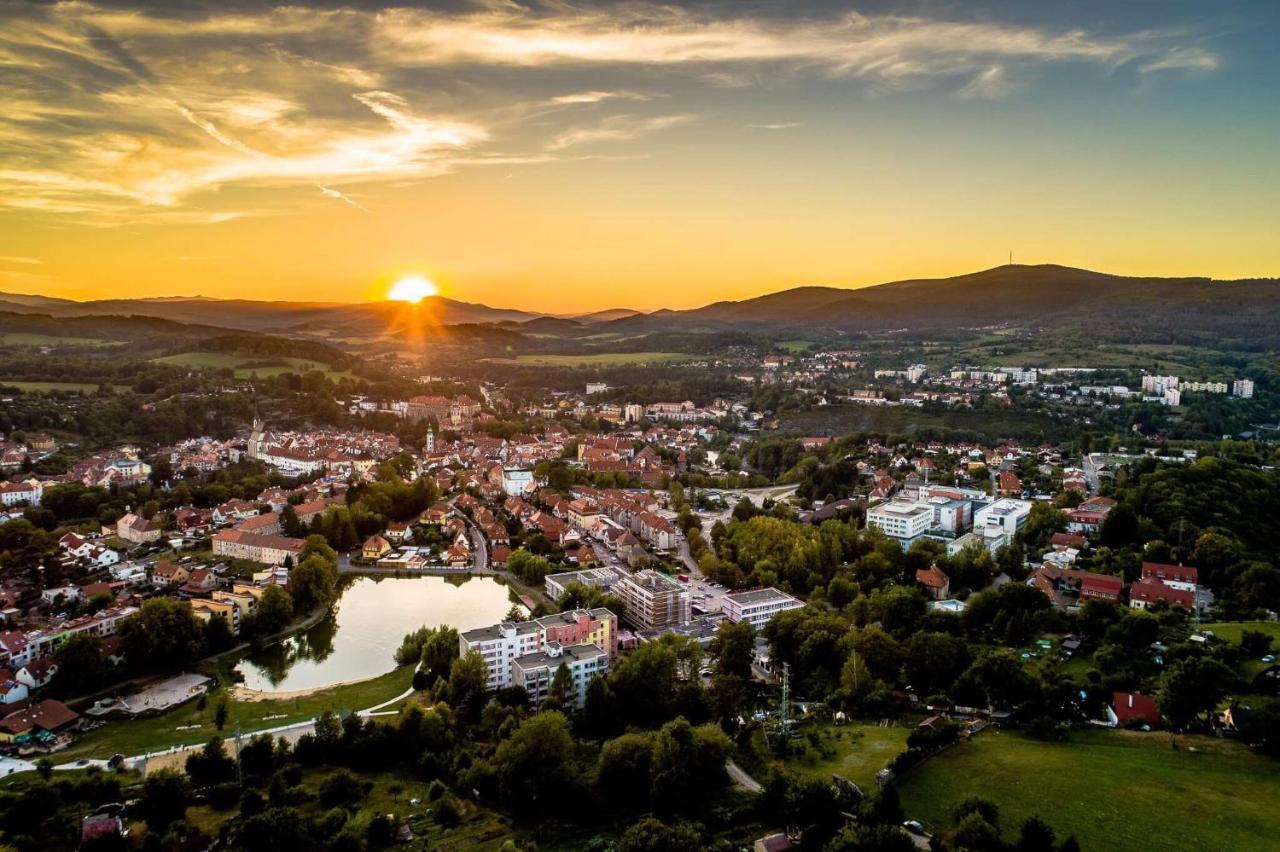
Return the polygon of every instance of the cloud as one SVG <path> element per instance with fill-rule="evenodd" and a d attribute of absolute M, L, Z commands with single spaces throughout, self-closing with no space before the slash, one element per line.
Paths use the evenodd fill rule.
<path fill-rule="evenodd" d="M 622 91 L 586 91 L 552 97 L 548 102 L 554 105 L 565 105 L 594 104 L 609 100 L 621 100 L 644 101 L 650 100 L 650 96 L 639 93 Z"/>
<path fill-rule="evenodd" d="M 796 128 L 803 126 L 802 122 L 787 122 L 783 123 L 748 124 L 747 127 L 752 129 L 775 130 L 782 130 Z"/>
<path fill-rule="evenodd" d="M 0 207 L 42 217 L 74 217 L 98 226 L 151 222 L 222 222 L 255 215 L 280 215 L 314 201 L 314 191 L 364 210 L 347 189 L 354 185 L 411 183 L 476 165 L 533 165 L 563 156 L 562 151 L 634 139 L 694 120 L 678 109 L 647 110 L 658 97 L 644 93 L 658 74 L 671 92 L 780 84 L 815 76 L 885 92 L 937 87 L 962 97 L 1002 97 L 1047 64 L 1076 63 L 1111 72 L 1126 65 L 1146 74 L 1171 69 L 1213 71 L 1222 59 L 1184 34 L 1151 32 L 1111 35 L 1003 22 L 882 14 L 764 17 L 714 5 L 692 9 L 632 2 L 600 10 L 556 3 L 527 6 L 505 0 L 483 0 L 439 9 L 281 6 L 263 10 L 157 3 L 151 11 L 87 2 L 6 5 L 0 40 Z M 580 107 L 633 103 L 635 115 L 612 115 L 591 126 L 578 126 Z M 754 129 L 783 130 L 790 124 L 762 122 Z"/>
<path fill-rule="evenodd" d="M 576 146 L 604 142 L 615 142 L 626 141 L 690 122 L 695 117 L 683 114 L 660 116 L 642 119 L 623 115 L 609 117 L 595 127 L 572 129 L 559 134 L 546 147 L 551 151 L 557 151 Z"/>
<path fill-rule="evenodd" d="M 364 212 L 369 212 L 366 207 L 349 196 L 336 189 L 324 186 L 319 186 L 321 193 L 328 197 L 340 200 Z"/>
<path fill-rule="evenodd" d="M 1183 69 L 1187 70 L 1210 71 L 1216 70 L 1220 66 L 1221 61 L 1218 56 L 1199 47 L 1175 47 L 1158 57 L 1147 62 L 1141 66 L 1140 70 L 1145 73 L 1158 71 Z"/>
<path fill-rule="evenodd" d="M 1010 82 L 1005 68 L 1000 65 L 994 65 L 977 73 L 958 93 L 961 97 L 975 99 L 998 99 L 1004 97 L 1010 89 Z"/>
<path fill-rule="evenodd" d="M 21 256 L 0 256 L 0 263 L 9 264 L 32 265 L 37 265 L 44 264 L 43 260 L 37 258 Z"/>

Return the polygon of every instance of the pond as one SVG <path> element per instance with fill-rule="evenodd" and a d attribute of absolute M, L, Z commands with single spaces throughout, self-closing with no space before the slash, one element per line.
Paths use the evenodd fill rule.
<path fill-rule="evenodd" d="M 316 625 L 284 641 L 248 655 L 236 666 L 246 687 L 271 693 L 314 689 L 378 676 L 395 669 L 393 656 L 405 635 L 421 627 L 451 626 L 463 631 L 500 622 L 512 606 L 507 587 L 491 577 L 384 577 L 358 576 L 342 578 L 340 597 L 329 614 Z"/>

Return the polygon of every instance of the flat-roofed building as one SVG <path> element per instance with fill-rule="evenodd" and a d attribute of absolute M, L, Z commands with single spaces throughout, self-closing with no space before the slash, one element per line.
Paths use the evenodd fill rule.
<path fill-rule="evenodd" d="M 735 623 L 747 620 L 755 630 L 759 631 L 776 615 L 783 612 L 804 607 L 804 602 L 776 589 L 771 587 L 767 588 L 730 593 L 723 596 L 721 609 L 726 620 Z"/>
<path fill-rule="evenodd" d="M 621 574 L 613 568 L 604 567 L 552 574 L 545 577 L 544 583 L 546 594 L 554 600 L 558 600 L 565 592 L 570 584 L 575 583 L 608 591 L 621 579 Z"/>
<path fill-rule="evenodd" d="M 691 605 L 689 592 L 683 584 L 656 571 L 647 569 L 623 577 L 614 587 L 612 591 L 624 601 L 624 618 L 637 630 L 649 630 L 688 624 L 691 618 Z"/>
<path fill-rule="evenodd" d="M 496 690 L 513 684 L 512 664 L 517 659 L 543 651 L 551 644 L 566 647 L 586 644 L 598 647 L 609 659 L 617 655 L 619 638 L 618 617 L 606 607 L 558 613 L 526 622 L 506 622 L 460 633 L 459 648 L 461 656 L 476 650 L 485 661 L 489 673 L 488 688 Z"/>
<path fill-rule="evenodd" d="M 607 672 L 609 664 L 609 655 L 594 644 L 581 644 L 563 647 L 559 643 L 549 642 L 543 650 L 517 658 L 511 665 L 511 685 L 524 688 L 535 707 L 541 705 L 547 696 L 558 669 L 564 666 L 568 667 L 571 686 L 571 699 L 576 708 L 581 708 L 585 705 L 587 686 L 591 681 Z"/>
<path fill-rule="evenodd" d="M 933 526 L 934 518 L 934 509 L 928 505 L 905 500 L 893 500 L 868 510 L 866 516 L 866 525 L 879 529 L 886 535 L 898 541 L 905 550 Z"/>

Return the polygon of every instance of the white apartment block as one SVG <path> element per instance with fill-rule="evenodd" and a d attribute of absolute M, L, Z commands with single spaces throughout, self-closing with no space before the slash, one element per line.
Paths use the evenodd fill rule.
<path fill-rule="evenodd" d="M 557 643 L 549 642 L 544 650 L 517 658 L 512 662 L 510 684 L 523 687 L 530 697 L 532 704 L 536 707 L 543 703 L 559 668 L 566 665 L 569 669 L 574 706 L 580 709 L 585 705 L 587 686 L 591 681 L 607 672 L 609 662 L 607 654 L 594 644 L 584 644 L 562 647 Z"/>
<path fill-rule="evenodd" d="M 1003 498 L 979 508 L 974 513 L 974 533 L 982 537 L 992 550 L 1010 543 L 1015 535 L 1029 516 L 1033 501 Z"/>
<path fill-rule="evenodd" d="M 769 588 L 725 594 L 722 599 L 722 612 L 727 620 L 733 623 L 748 621 L 756 631 L 760 631 L 776 615 L 783 612 L 804 607 L 803 602 L 774 588 Z"/>
<path fill-rule="evenodd" d="M 1232 394 L 1237 397 L 1244 398 L 1252 398 L 1254 394 L 1254 382 L 1249 379 L 1236 379 L 1232 385 Z"/>
<path fill-rule="evenodd" d="M 512 685 L 512 665 L 516 659 L 537 653 L 542 647 L 542 632 L 535 621 L 518 623 L 504 622 L 497 625 L 467 631 L 459 635 L 460 655 L 464 656 L 475 650 L 484 658 L 489 674 L 487 689 L 494 690 Z"/>
<path fill-rule="evenodd" d="M 933 526 L 934 512 L 930 506 L 904 500 L 894 500 L 867 510 L 866 525 L 879 529 L 888 536 L 899 541 L 904 550 Z"/>

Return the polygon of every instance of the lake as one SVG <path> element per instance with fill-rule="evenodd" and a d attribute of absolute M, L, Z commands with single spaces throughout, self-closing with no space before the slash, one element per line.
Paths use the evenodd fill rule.
<path fill-rule="evenodd" d="M 244 658 L 237 667 L 246 687 L 271 693 L 311 689 L 383 675 L 395 668 L 393 656 L 405 635 L 423 626 L 451 626 L 463 631 L 500 622 L 512 606 L 507 587 L 491 577 L 399 577 L 345 576 L 340 585 L 340 597 L 329 614 L 312 628 Z"/>

